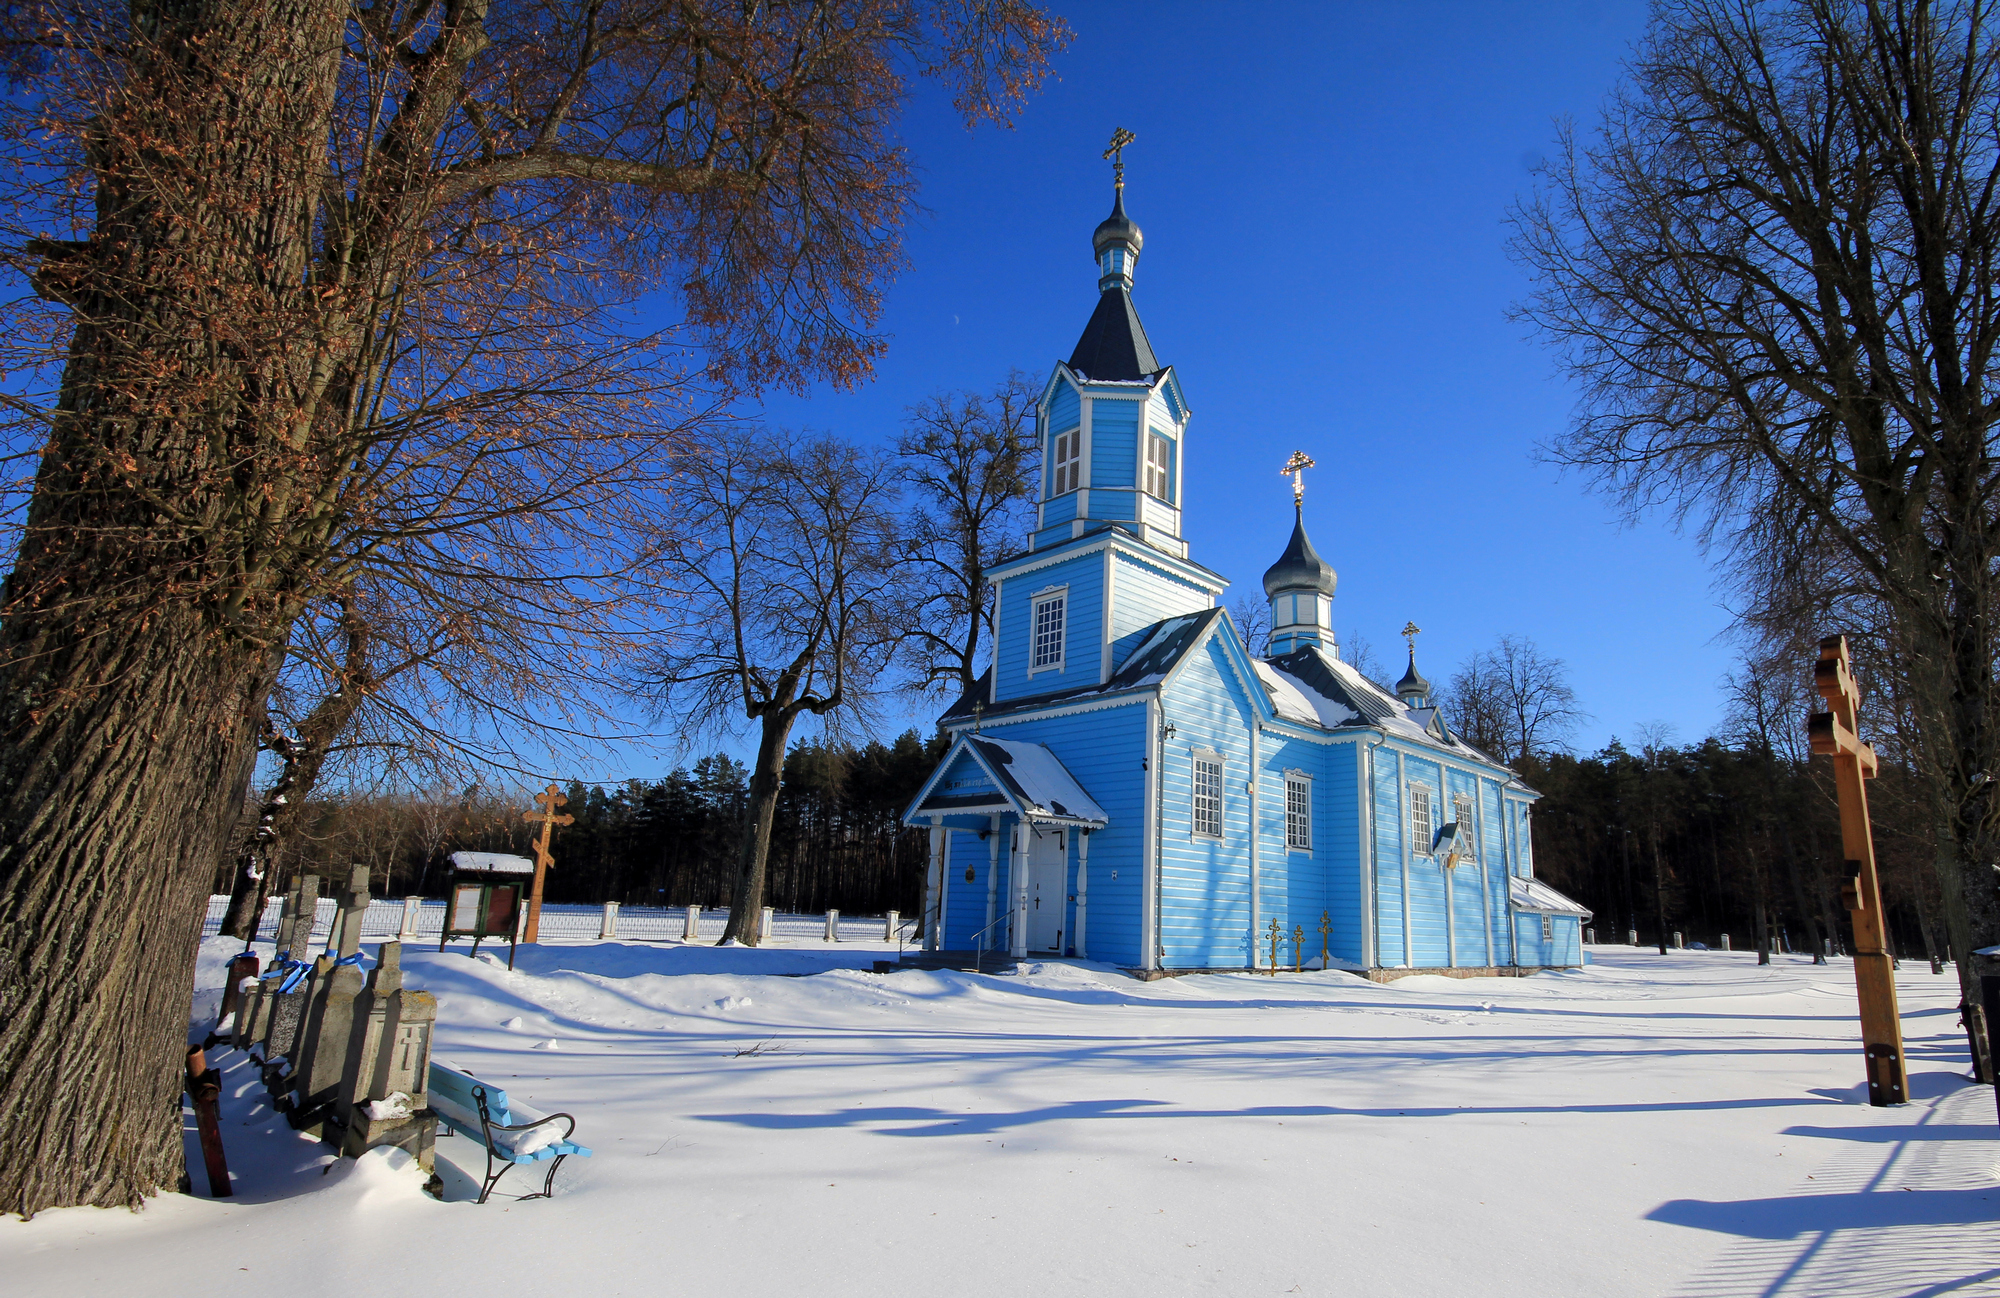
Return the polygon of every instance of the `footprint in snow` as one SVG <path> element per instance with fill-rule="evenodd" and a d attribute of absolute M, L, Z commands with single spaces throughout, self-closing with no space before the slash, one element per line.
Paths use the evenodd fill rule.
<path fill-rule="evenodd" d="M 750 997 L 731 996 L 716 1002 L 717 1009 L 727 1011 L 751 1008 L 754 1002 Z"/>
<path fill-rule="evenodd" d="M 519 1016 L 513 1016 L 503 1021 L 500 1025 L 505 1030 L 517 1032 L 522 1030 L 523 1026 L 523 1019 Z"/>
<path fill-rule="evenodd" d="M 555 1051 L 559 1050 L 559 1043 L 557 1039 L 550 1038 L 536 1043 L 532 1048 L 542 1050 Z"/>

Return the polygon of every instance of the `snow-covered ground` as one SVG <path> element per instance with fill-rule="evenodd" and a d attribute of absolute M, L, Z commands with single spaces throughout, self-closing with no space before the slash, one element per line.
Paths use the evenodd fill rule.
<path fill-rule="evenodd" d="M 1907 963 L 1900 980 L 1915 1102 L 1890 1111 L 1864 1103 L 1850 966 L 1707 952 L 1671 956 L 1598 947 L 1590 969 L 1515 981 L 1414 978 L 1381 987 L 1344 974 L 1200 976 L 1142 984 L 1100 967 L 1037 963 L 1009 976 L 860 972 L 880 952 L 866 947 L 733 949 L 610 942 L 522 949 L 519 966 L 420 949 L 405 953 L 409 981 L 440 996 L 439 1054 L 541 1109 L 571 1111 L 595 1157 L 564 1164 L 553 1201 L 469 1203 L 480 1162 L 462 1137 L 438 1143 L 448 1202 L 426 1198 L 415 1173 L 382 1156 L 337 1163 L 269 1117 L 237 1055 L 226 1053 L 225 1137 L 238 1192 L 232 1201 L 167 1195 L 139 1214 L 80 1209 L 0 1225 L 0 1288 L 11 1294 L 526 1294 L 794 1293 L 1366 1295 L 2000 1295 L 2000 1159 L 1993 1091 L 1969 1084 L 1951 979 Z M 201 978 L 214 986 L 230 945 L 206 945 Z M 501 1188 L 526 1193 L 533 1177 L 516 1171 Z"/>

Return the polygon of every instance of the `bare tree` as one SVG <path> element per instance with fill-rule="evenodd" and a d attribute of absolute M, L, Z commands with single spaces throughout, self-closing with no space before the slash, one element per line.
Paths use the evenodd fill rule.
<path fill-rule="evenodd" d="M 1492 649 L 1475 653 L 1453 674 L 1444 693 L 1443 706 L 1456 727 L 1476 746 L 1521 765 L 1563 746 L 1578 724 L 1587 718 L 1568 682 L 1563 661 L 1545 656 L 1531 640 L 1503 634 Z"/>
<path fill-rule="evenodd" d="M 1583 415 L 1556 450 L 1634 508 L 1674 507 L 1730 558 L 1755 602 L 1818 572 L 1880 601 L 1895 629 L 1887 643 L 1912 685 L 1918 756 L 1948 823 L 1938 857 L 1946 895 L 1959 897 L 1952 946 L 1962 952 L 2000 943 L 2000 782 L 1993 599 L 2000 533 L 1995 516 L 1995 365 L 2000 353 L 2000 58 L 1988 8 L 1976 0 L 1891 6 L 1875 0 L 1686 0 L 1661 7 L 1592 143 L 1565 136 L 1543 195 L 1517 212 L 1517 250 L 1540 281 L 1525 314 L 1550 335 L 1584 389 Z M 1960 964 L 1971 1015 L 1979 1015 L 1972 964 Z"/>
<path fill-rule="evenodd" d="M 859 380 L 884 344 L 870 332 L 913 194 L 908 160 L 894 126 L 910 75 L 938 76 L 968 123 L 1004 115 L 1040 81 L 1062 26 L 1017 0 L 794 3 L 367 4 L 290 0 L 211 5 L 54 0 L 3 16 L 21 85 L 0 104 L 9 265 L 42 296 L 0 342 L 36 399 L 10 395 L 19 452 L 37 456 L 0 624 L 0 1145 L 40 1151 L 0 1166 L 0 1211 L 135 1202 L 176 1177 L 181 1137 L 171 1114 L 187 965 L 209 871 L 238 815 L 268 695 L 301 615 L 354 583 L 354 558 L 390 548 L 477 566 L 487 545 L 526 553 L 547 516 L 586 517 L 647 481 L 664 430 L 678 423 L 655 376 L 695 344 L 716 384 Z M 676 291 L 685 319 L 658 347 L 623 338 L 624 307 L 661 279 Z"/>
<path fill-rule="evenodd" d="M 1261 656 L 1267 651 L 1270 629 L 1269 607 L 1267 603 L 1256 601 L 1247 596 L 1240 596 L 1229 606 L 1229 614 L 1237 629 L 1248 652 L 1253 656 Z"/>
<path fill-rule="evenodd" d="M 889 457 L 834 440 L 738 432 L 718 436 L 691 455 L 681 481 L 680 504 L 656 562 L 660 580 L 675 592 L 676 619 L 655 682 L 662 708 L 698 730 L 734 729 L 747 721 L 757 726 L 758 742 L 745 808 L 740 867 L 723 940 L 757 944 L 771 831 L 790 733 L 801 716 L 837 724 L 840 712 L 861 709 L 896 647 L 901 566 L 895 514 L 898 466 Z"/>
<path fill-rule="evenodd" d="M 1028 374 L 1015 369 L 989 394 L 966 392 L 935 394 L 911 407 L 896 447 L 904 479 L 916 495 L 904 540 L 907 558 L 925 577 L 910 584 L 915 595 L 903 649 L 918 689 L 969 692 L 977 683 L 979 662 L 991 636 L 992 593 L 984 574 L 995 561 L 1026 544 L 1040 456 L 1032 425 L 1037 389 Z"/>

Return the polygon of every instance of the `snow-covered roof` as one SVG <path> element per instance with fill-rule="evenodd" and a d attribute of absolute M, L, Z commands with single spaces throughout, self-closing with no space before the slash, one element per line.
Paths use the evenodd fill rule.
<path fill-rule="evenodd" d="M 1109 823 L 1106 814 L 1047 747 L 1034 743 L 1001 739 L 977 733 L 960 735 L 904 815 L 907 823 L 920 823 L 931 815 L 987 814 L 1010 811 L 1022 818 L 1099 828 Z M 951 792 L 943 788 L 942 779 L 963 752 L 993 781 L 993 789 L 984 794 Z"/>
<path fill-rule="evenodd" d="M 1541 881 L 1533 878 L 1511 876 L 1509 880 L 1510 902 L 1514 910 L 1537 913 L 1572 915 L 1585 919 L 1591 919 L 1593 912 Z"/>
<path fill-rule="evenodd" d="M 1447 726 L 1437 708 L 1412 709 L 1349 664 L 1313 645 L 1258 663 L 1258 675 L 1281 718 L 1327 728 L 1370 725 L 1394 737 L 1465 756 L 1505 769 L 1502 764 L 1467 742 Z"/>
<path fill-rule="evenodd" d="M 449 859 L 457 872 L 472 873 L 533 874 L 535 867 L 534 860 L 514 855 L 484 852 L 461 851 L 451 854 Z"/>

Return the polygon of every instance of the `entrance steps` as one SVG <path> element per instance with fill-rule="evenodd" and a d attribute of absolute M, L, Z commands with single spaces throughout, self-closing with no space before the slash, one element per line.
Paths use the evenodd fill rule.
<path fill-rule="evenodd" d="M 975 950 L 951 951 L 914 951 L 904 955 L 900 960 L 879 960 L 874 963 L 874 973 L 884 973 L 913 969 L 922 970 L 944 970 L 992 973 L 1012 966 L 1016 961 L 1003 950 L 988 950 L 982 954 Z"/>

